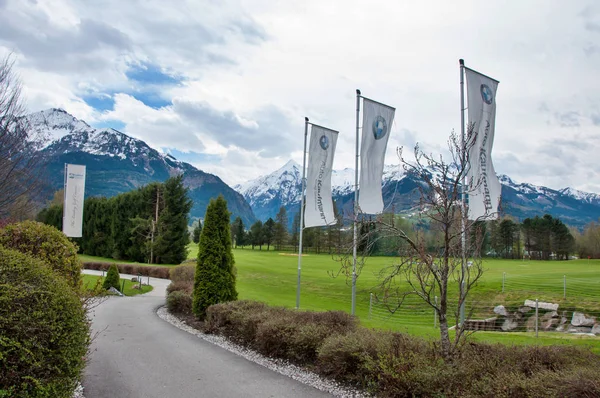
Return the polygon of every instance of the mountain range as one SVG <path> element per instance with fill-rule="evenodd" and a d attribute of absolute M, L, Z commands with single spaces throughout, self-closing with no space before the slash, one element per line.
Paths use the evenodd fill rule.
<path fill-rule="evenodd" d="M 274 172 L 231 188 L 217 176 L 202 171 L 190 164 L 153 149 L 144 142 L 110 128 L 96 129 L 60 109 L 49 109 L 24 116 L 30 128 L 45 135 L 59 138 L 53 140 L 42 150 L 47 162 L 44 170 L 47 182 L 46 198 L 64 186 L 64 163 L 82 164 L 87 166 L 86 196 L 111 196 L 131 190 L 154 181 L 163 181 L 174 175 L 183 174 L 185 184 L 194 203 L 190 214 L 192 219 L 203 217 L 210 198 L 223 194 L 233 217 L 240 216 L 247 228 L 258 219 L 264 221 L 270 217 L 274 218 L 281 206 L 287 208 L 289 226 L 299 209 L 302 171 L 301 166 L 291 160 Z M 512 216 L 519 220 L 548 213 L 568 224 L 579 227 L 600 218 L 600 195 L 567 188 L 558 190 L 526 183 L 518 183 L 505 175 L 499 175 L 502 188 L 502 213 Z M 409 215 L 414 209 L 419 199 L 419 182 L 412 175 L 405 173 L 399 165 L 387 165 L 384 169 L 382 185 L 385 210 Z M 332 171 L 332 192 L 338 209 L 346 218 L 351 216 L 354 196 L 354 169 L 347 168 Z"/>
<path fill-rule="evenodd" d="M 256 222 L 256 218 L 246 200 L 217 176 L 202 171 L 187 163 L 179 161 L 167 154 L 163 154 L 148 146 L 145 142 L 128 136 L 114 129 L 95 129 L 61 109 L 50 109 L 25 116 L 28 127 L 46 136 L 59 138 L 52 141 L 41 151 L 46 160 L 44 169 L 46 185 L 46 198 L 51 197 L 54 192 L 64 187 L 64 163 L 86 165 L 86 196 L 113 196 L 155 181 L 162 182 L 172 176 L 183 174 L 184 184 L 189 190 L 189 196 L 194 201 L 190 214 L 192 218 L 203 218 L 210 199 L 222 194 L 227 201 L 232 217 L 240 216 L 247 225 Z"/>
<path fill-rule="evenodd" d="M 510 215 L 521 221 L 528 217 L 541 216 L 547 213 L 559 218 L 568 225 L 581 227 L 600 218 L 600 195 L 576 190 L 570 187 L 558 190 L 526 183 L 518 183 L 505 175 L 498 175 L 502 188 L 502 214 Z M 288 211 L 288 219 L 292 221 L 299 208 L 301 187 L 302 167 L 294 161 L 289 161 L 284 166 L 270 174 L 234 187 L 249 203 L 257 217 L 263 220 L 275 216 L 281 205 Z M 400 165 L 385 165 L 382 182 L 384 204 L 386 211 L 407 214 L 413 211 L 420 198 L 419 183 L 413 175 L 404 172 Z M 354 170 L 347 168 L 342 170 L 332 172 L 332 194 L 338 208 L 346 218 L 352 214 L 354 194 Z"/>

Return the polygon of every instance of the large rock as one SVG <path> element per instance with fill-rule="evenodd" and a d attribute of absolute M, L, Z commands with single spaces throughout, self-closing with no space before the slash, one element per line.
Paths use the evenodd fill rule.
<path fill-rule="evenodd" d="M 541 329 L 545 330 L 543 331 L 548 331 L 554 329 L 559 323 L 559 319 L 555 318 L 549 318 L 551 319 L 543 320 L 541 322 Z"/>
<path fill-rule="evenodd" d="M 543 302 L 539 302 L 537 303 L 538 309 L 542 309 L 550 311 L 557 311 L 559 306 L 559 304 Z M 535 309 L 536 305 L 536 304 L 535 300 L 525 300 L 524 305 Z"/>
<path fill-rule="evenodd" d="M 592 333 L 598 335 L 600 334 L 600 324 L 595 324 L 592 329 L 591 332 Z"/>
<path fill-rule="evenodd" d="M 574 326 L 593 326 L 596 322 L 596 318 L 594 317 L 588 317 L 583 313 L 575 311 L 572 318 L 571 323 Z"/>
<path fill-rule="evenodd" d="M 527 320 L 526 325 L 527 331 L 535 331 L 536 320 L 536 316 L 532 316 Z M 539 322 L 538 324 L 538 330 L 540 329 Z"/>
<path fill-rule="evenodd" d="M 511 331 L 517 329 L 519 325 L 516 319 L 510 318 L 506 318 L 501 326 L 502 331 Z"/>
<path fill-rule="evenodd" d="M 523 314 L 530 312 L 532 309 L 531 307 L 527 306 L 523 306 L 519 308 L 518 311 L 519 312 Z"/>
<path fill-rule="evenodd" d="M 502 305 L 497 305 L 493 310 L 493 312 L 501 316 L 505 316 L 504 317 L 508 316 L 508 312 L 504 306 Z"/>

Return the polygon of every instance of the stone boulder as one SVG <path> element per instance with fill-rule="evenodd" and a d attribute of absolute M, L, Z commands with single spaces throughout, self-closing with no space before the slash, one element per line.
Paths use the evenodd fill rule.
<path fill-rule="evenodd" d="M 519 326 L 519 324 L 517 320 L 513 318 L 506 318 L 501 326 L 502 331 L 511 331 L 517 329 Z"/>
<path fill-rule="evenodd" d="M 594 317 L 588 317 L 583 313 L 575 311 L 573 314 L 571 322 L 572 325 L 577 327 L 582 326 L 590 327 L 594 325 L 596 322 L 596 318 Z"/>
<path fill-rule="evenodd" d="M 557 311 L 559 306 L 559 304 L 544 302 L 538 302 L 538 309 L 541 309 L 551 311 Z M 535 309 L 536 305 L 536 304 L 535 300 L 525 300 L 524 305 L 525 306 Z"/>
<path fill-rule="evenodd" d="M 523 314 L 530 312 L 532 309 L 532 307 L 527 306 L 523 306 L 519 308 L 518 311 L 519 312 Z"/>
<path fill-rule="evenodd" d="M 508 312 L 504 306 L 502 305 L 497 305 L 493 310 L 493 312 L 501 316 L 507 317 L 508 316 Z"/>
<path fill-rule="evenodd" d="M 600 323 L 596 323 L 592 328 L 591 333 L 595 334 L 596 335 L 600 335 Z"/>

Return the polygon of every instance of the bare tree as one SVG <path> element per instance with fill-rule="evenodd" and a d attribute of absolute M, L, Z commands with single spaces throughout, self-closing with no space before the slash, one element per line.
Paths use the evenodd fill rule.
<path fill-rule="evenodd" d="M 468 334 L 461 320 L 461 311 L 469 293 L 483 274 L 480 249 L 483 239 L 480 220 L 470 221 L 464 217 L 461 202 L 461 190 L 468 168 L 468 152 L 474 141 L 474 130 L 469 126 L 466 139 L 462 140 L 453 132 L 448 140 L 449 162 L 441 156 L 424 153 L 417 143 L 414 152 L 415 162 L 409 162 L 403 157 L 402 148 L 398 148 L 398 156 L 405 172 L 420 182 L 419 191 L 419 226 L 408 230 L 406 224 L 394 222 L 394 217 L 379 216 L 375 222 L 377 227 L 360 238 L 366 254 L 380 239 L 399 238 L 397 254 L 398 258 L 394 264 L 381 270 L 379 275 L 378 296 L 392 313 L 398 310 L 409 296 L 417 296 L 427 305 L 434 309 L 439 319 L 441 355 L 447 360 L 452 361 L 455 350 Z M 346 259 L 342 264 L 342 273 L 349 274 L 350 261 Z M 450 338 L 450 328 L 455 328 L 454 340 Z M 466 189 L 477 189 L 477 183 Z M 358 261 L 359 266 L 363 266 L 364 262 Z"/>
<path fill-rule="evenodd" d="M 30 131 L 24 116 L 26 109 L 22 99 L 22 86 L 20 81 L 13 70 L 14 62 L 13 55 L 9 55 L 0 61 L 0 219 L 10 218 L 13 212 L 21 213 L 23 209 L 31 207 L 31 202 L 37 200 L 42 179 L 40 173 L 43 159 L 40 151 L 47 139 L 40 133 Z"/>

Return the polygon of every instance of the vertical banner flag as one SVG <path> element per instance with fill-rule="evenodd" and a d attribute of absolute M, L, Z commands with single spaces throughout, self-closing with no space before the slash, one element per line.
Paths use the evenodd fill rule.
<path fill-rule="evenodd" d="M 315 125 L 311 125 L 311 135 L 310 139 L 307 171 L 306 190 L 306 203 L 304 217 L 305 228 L 317 226 L 323 226 L 330 225 L 336 222 L 333 209 L 333 204 L 331 188 L 331 181 L 332 167 L 338 135 L 338 132 Z"/>
<path fill-rule="evenodd" d="M 82 226 L 84 198 L 85 182 L 86 166 L 80 165 L 67 164 L 65 171 L 65 190 L 63 214 L 63 232 L 70 237 L 82 237 Z"/>
<path fill-rule="evenodd" d="M 362 212 L 368 214 L 373 214 L 382 212 L 384 208 L 382 196 L 382 180 L 385 154 L 390 132 L 394 117 L 395 109 L 386 105 L 373 101 L 363 97 L 363 117 L 362 136 L 360 156 L 359 208 Z"/>
<path fill-rule="evenodd" d="M 468 105 L 468 123 L 474 125 L 475 141 L 469 149 L 468 157 L 470 166 L 467 174 L 469 202 L 468 218 L 472 220 L 485 216 L 497 218 L 498 207 L 501 193 L 501 185 L 496 175 L 491 156 L 494 138 L 496 107 L 496 94 L 498 85 L 497 81 L 465 67 L 467 85 Z"/>

